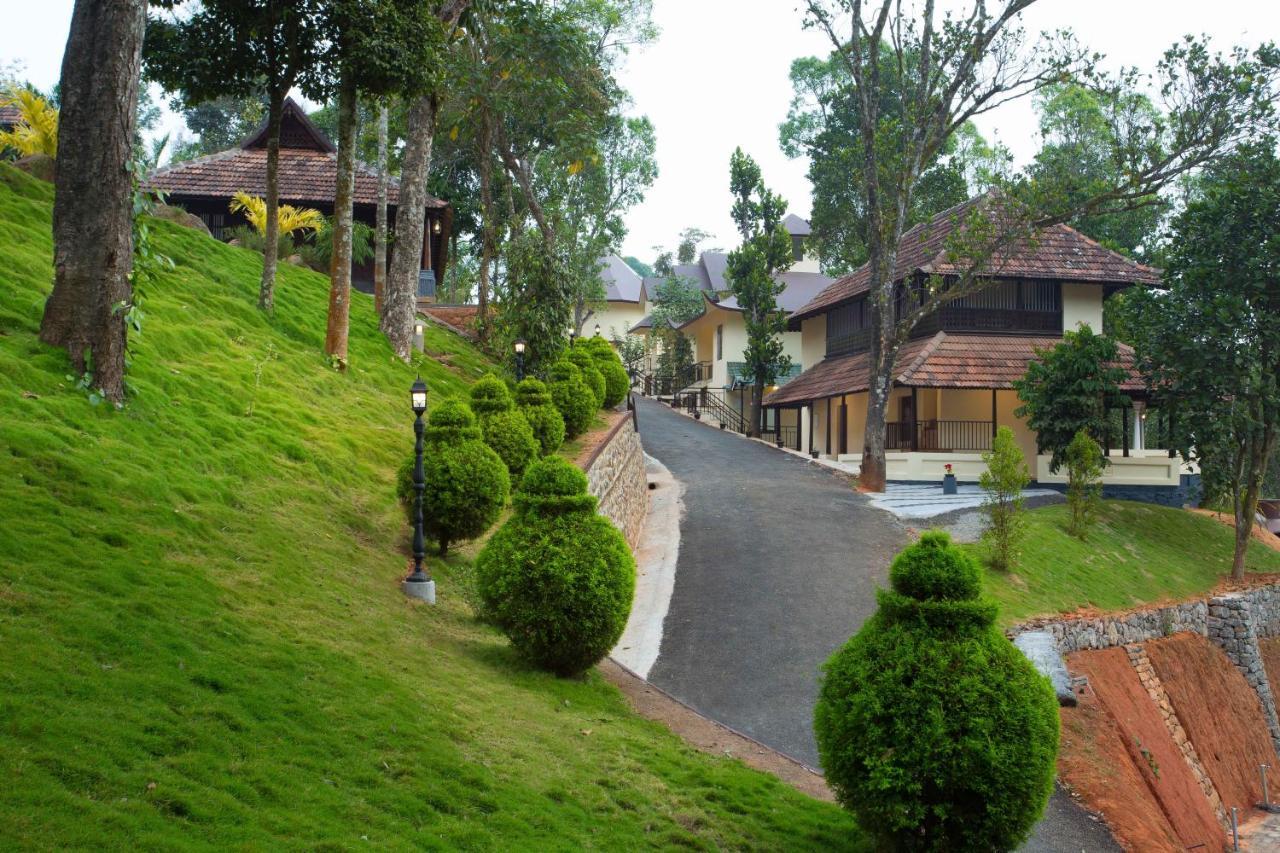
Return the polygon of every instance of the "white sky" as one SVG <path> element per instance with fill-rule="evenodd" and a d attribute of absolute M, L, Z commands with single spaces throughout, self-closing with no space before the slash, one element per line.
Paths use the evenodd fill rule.
<path fill-rule="evenodd" d="M 654 19 L 661 30 L 660 40 L 629 57 L 621 81 L 634 98 L 633 112 L 650 116 L 656 126 L 660 175 L 645 202 L 630 213 L 624 252 L 651 261 L 655 244 L 673 248 L 680 228 L 696 225 L 717 235 L 709 244 L 731 249 L 735 236 L 729 216 L 728 163 L 733 147 L 740 145 L 761 164 L 766 183 L 788 200 L 791 210 L 807 216 L 811 202 L 804 161 L 787 161 L 778 148 L 777 126 L 785 117 L 791 94 L 788 72 L 793 57 L 826 53 L 828 43 L 816 32 L 802 30 L 798 0 L 654 0 Z M 1253 46 L 1266 39 L 1280 39 L 1280 1 L 1263 0 L 1039 0 L 1022 20 L 1028 32 L 1070 27 L 1085 47 L 1107 54 L 1109 64 L 1153 68 L 1163 50 L 1186 33 L 1207 33 L 1221 50 L 1237 43 Z M 45 89 L 57 82 L 73 0 L 0 0 L 0 63 L 19 62 L 31 82 Z M 1004 106 L 979 123 L 984 135 L 1001 140 L 1023 161 L 1036 152 L 1036 119 L 1028 102 Z M 161 131 L 182 126 L 172 116 Z"/>

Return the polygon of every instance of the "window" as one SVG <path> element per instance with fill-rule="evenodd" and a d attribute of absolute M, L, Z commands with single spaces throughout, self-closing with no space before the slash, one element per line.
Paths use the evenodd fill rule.
<path fill-rule="evenodd" d="M 718 325 L 716 328 L 715 339 L 715 360 L 719 361 L 723 359 L 723 325 Z"/>
<path fill-rule="evenodd" d="M 869 333 L 870 313 L 864 298 L 838 307 L 827 313 L 827 355 L 845 354 L 865 349 L 869 344 Z"/>

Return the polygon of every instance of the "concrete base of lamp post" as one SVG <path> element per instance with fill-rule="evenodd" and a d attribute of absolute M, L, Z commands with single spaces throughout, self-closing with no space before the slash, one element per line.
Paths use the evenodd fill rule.
<path fill-rule="evenodd" d="M 402 581 L 402 590 L 407 597 L 419 599 L 433 605 L 436 603 L 436 592 L 434 580 L 420 581 L 414 581 L 406 579 Z"/>

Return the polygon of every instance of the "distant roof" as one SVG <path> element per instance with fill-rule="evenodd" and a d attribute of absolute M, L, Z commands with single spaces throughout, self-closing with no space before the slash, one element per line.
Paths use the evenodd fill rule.
<path fill-rule="evenodd" d="M 167 166 L 152 173 L 147 181 L 148 188 L 176 196 L 228 199 L 240 190 L 259 197 L 266 195 L 266 139 L 265 126 L 248 135 L 239 147 Z M 282 118 L 279 169 L 280 200 L 285 203 L 332 204 L 336 189 L 337 165 L 334 145 L 291 98 L 286 100 Z M 353 201 L 357 204 L 376 204 L 378 172 L 357 160 Z M 398 205 L 399 181 L 391 177 L 388 188 L 388 205 Z M 427 207 L 444 209 L 446 202 L 428 196 Z"/>
<path fill-rule="evenodd" d="M 811 226 L 809 221 L 802 218 L 795 214 L 788 214 L 784 219 L 782 223 L 791 236 L 807 237 L 811 235 Z"/>
<path fill-rule="evenodd" d="M 621 257 L 612 254 L 600 259 L 602 266 L 600 276 L 605 286 L 607 301 L 639 302 L 643 281 L 642 277 L 631 268 Z"/>
<path fill-rule="evenodd" d="M 785 290 L 776 298 L 779 308 L 788 313 L 793 312 L 805 305 L 832 283 L 833 279 L 817 273 L 807 272 L 787 271 L 780 276 L 785 285 Z M 742 310 L 734 296 L 727 296 L 719 301 L 718 306 L 730 310 Z"/>
<path fill-rule="evenodd" d="M 1106 248 L 1063 223 L 1043 228 L 1033 240 L 1018 240 L 990 262 L 991 275 L 1028 278 L 1040 278 L 1109 284 L 1159 284 L 1159 271 Z M 973 207 L 992 196 L 979 196 L 940 213 L 904 233 L 899 244 L 893 276 L 895 282 L 916 273 L 944 275 L 958 275 L 967 271 L 970 266 L 949 256 L 946 244 L 949 237 L 964 225 L 965 217 Z M 870 265 L 865 265 L 840 279 L 791 316 L 792 322 L 815 315 L 866 292 L 870 285 Z"/>
<path fill-rule="evenodd" d="M 21 113 L 18 107 L 11 105 L 0 105 L 0 129 L 10 129 L 18 123 L 21 117 Z"/>
<path fill-rule="evenodd" d="M 629 333 L 653 328 L 656 325 L 652 314 L 647 314 L 628 330 Z M 668 325 L 675 326 L 668 321 Z"/>
<path fill-rule="evenodd" d="M 691 264 L 677 265 L 673 268 L 673 275 L 692 280 L 700 290 L 716 290 L 705 268 L 700 261 Z M 662 280 L 662 276 L 657 276 L 657 280 Z"/>
<path fill-rule="evenodd" d="M 998 335 L 967 335 L 939 332 L 933 336 L 908 342 L 899 352 L 895 363 L 893 379 L 899 385 L 930 388 L 1008 389 L 1025 374 L 1029 363 L 1037 358 L 1036 351 L 1050 348 L 1062 342 L 1058 337 L 1033 338 Z M 764 399 L 766 405 L 791 404 L 869 390 L 869 352 L 826 358 Z M 1119 366 L 1125 369 L 1127 375 L 1120 385 L 1125 391 L 1141 391 L 1145 386 L 1135 369 L 1133 349 L 1120 343 Z"/>

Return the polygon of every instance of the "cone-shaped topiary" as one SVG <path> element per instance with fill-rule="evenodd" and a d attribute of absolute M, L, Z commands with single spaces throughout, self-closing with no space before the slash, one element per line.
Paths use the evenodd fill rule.
<path fill-rule="evenodd" d="M 552 402 L 552 398 L 545 384 L 538 379 L 529 378 L 522 381 L 517 387 L 517 402 L 519 409 L 524 415 L 540 445 L 542 455 L 550 455 L 560 448 L 565 438 L 565 421 Z"/>
<path fill-rule="evenodd" d="M 514 499 L 516 513 L 487 543 L 476 561 L 477 588 L 486 616 L 502 629 L 519 653 L 537 666 L 565 676 L 580 673 L 602 659 L 620 638 L 630 612 L 635 581 L 635 563 L 622 535 L 610 522 L 595 513 L 596 499 L 587 494 L 587 478 L 575 466 L 555 456 L 531 464 Z"/>
<path fill-rule="evenodd" d="M 975 561 L 952 543 L 946 533 L 935 530 L 898 555 L 890 571 L 892 590 L 880 590 L 878 612 L 828 661 L 815 714 L 815 727 L 822 767 L 840 802 L 855 813 L 861 826 L 878 834 L 881 848 L 895 850 L 1013 850 L 1025 840 L 1042 813 L 1052 790 L 1059 735 L 1057 704 L 1048 682 L 995 626 L 996 606 L 980 598 L 981 574 Z"/>
<path fill-rule="evenodd" d="M 425 433 L 423 516 L 425 534 L 436 541 L 442 554 L 446 554 L 452 542 L 480 537 L 496 521 L 504 506 L 510 489 L 510 477 L 505 463 L 481 438 L 481 433 L 469 408 L 459 399 L 449 398 L 436 405 L 432 410 Z M 412 479 L 413 461 L 411 457 L 397 474 L 397 493 L 412 524 L 414 492 Z"/>
<path fill-rule="evenodd" d="M 572 362 L 561 360 L 552 365 L 549 371 L 551 381 L 549 387 L 553 403 L 563 418 L 566 438 L 572 438 L 587 430 L 591 425 L 596 407 L 594 396 L 583 380 L 581 370 Z"/>
<path fill-rule="evenodd" d="M 575 346 L 566 351 L 565 358 L 579 368 L 582 373 L 583 380 L 590 389 L 595 400 L 595 408 L 601 408 L 604 404 L 606 397 L 606 382 L 604 376 L 600 372 L 588 347 L 579 347 Z"/>
<path fill-rule="evenodd" d="M 514 407 L 514 402 L 505 383 L 496 376 L 489 374 L 476 381 L 470 389 L 470 407 L 477 417 L 482 420 L 486 415 L 509 411 Z"/>
<path fill-rule="evenodd" d="M 498 454 L 506 466 L 513 482 L 517 482 L 527 466 L 541 455 L 541 447 L 525 414 L 515 408 L 485 416 L 480 420 L 485 443 Z"/>

